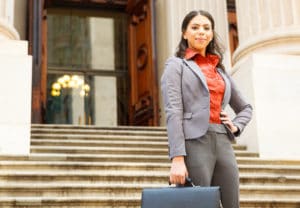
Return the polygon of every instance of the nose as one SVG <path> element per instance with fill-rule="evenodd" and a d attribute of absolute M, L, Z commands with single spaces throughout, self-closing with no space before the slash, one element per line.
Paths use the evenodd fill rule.
<path fill-rule="evenodd" d="M 200 34 L 204 34 L 205 31 L 203 27 L 199 27 L 198 33 Z"/>

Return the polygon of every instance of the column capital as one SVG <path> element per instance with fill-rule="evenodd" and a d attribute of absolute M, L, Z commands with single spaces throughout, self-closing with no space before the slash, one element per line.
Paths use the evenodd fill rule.
<path fill-rule="evenodd" d="M 236 63 L 254 53 L 263 52 L 271 54 L 288 54 L 292 55 L 300 53 L 300 14 L 299 16 L 300 8 L 300 1 L 296 0 L 254 0 L 252 1 L 236 0 L 239 40 L 239 46 L 233 56 L 233 63 Z"/>

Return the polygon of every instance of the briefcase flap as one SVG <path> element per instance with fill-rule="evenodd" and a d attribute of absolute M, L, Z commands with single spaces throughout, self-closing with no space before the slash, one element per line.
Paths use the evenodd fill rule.
<path fill-rule="evenodd" d="M 204 187 L 196 186 L 194 187 L 179 187 L 181 188 L 176 187 L 156 188 L 147 188 L 143 189 L 142 196 L 142 208 L 220 208 L 220 192 L 219 187 Z"/>

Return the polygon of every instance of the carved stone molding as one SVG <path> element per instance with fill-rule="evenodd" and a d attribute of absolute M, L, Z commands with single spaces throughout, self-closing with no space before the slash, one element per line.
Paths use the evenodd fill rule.
<path fill-rule="evenodd" d="M 281 53 L 299 55 L 300 37 L 300 30 L 296 28 L 294 30 L 290 28 L 285 31 L 278 30 L 274 30 L 249 39 L 249 40 L 244 42 L 238 46 L 233 55 L 233 63 L 236 63 L 243 58 L 255 52 L 264 51 L 270 53 Z"/>
<path fill-rule="evenodd" d="M 16 40 L 20 40 L 20 37 L 16 29 L 10 24 L 6 21 L 2 19 L 0 19 L 0 39 L 5 39 Z"/>

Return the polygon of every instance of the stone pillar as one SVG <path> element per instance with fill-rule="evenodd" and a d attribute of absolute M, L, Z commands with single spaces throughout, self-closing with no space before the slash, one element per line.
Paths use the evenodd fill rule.
<path fill-rule="evenodd" d="M 181 37 L 181 24 L 184 17 L 189 11 L 194 10 L 206 10 L 211 13 L 214 18 L 216 31 L 223 44 L 226 48 L 226 51 L 224 59 L 224 64 L 230 71 L 230 52 L 229 43 L 228 32 L 227 9 L 226 0 L 184 0 L 186 1 L 178 0 L 155 0 L 156 21 L 156 45 L 158 68 L 158 80 L 160 80 L 161 75 L 163 71 L 165 62 L 168 57 L 174 54 Z M 160 96 L 160 103 L 161 117 L 160 121 L 161 125 L 165 125 L 165 119 L 161 95 Z"/>
<path fill-rule="evenodd" d="M 254 107 L 254 118 L 247 129 L 244 135 L 239 142 L 247 145 L 250 150 L 259 152 L 261 157 L 268 158 L 300 158 L 300 142 L 299 144 L 300 133 L 297 128 L 300 122 L 300 68 L 300 1 L 296 0 L 254 0 L 250 1 L 242 0 L 236 0 L 237 17 L 239 37 L 239 46 L 235 52 L 233 58 L 233 76 L 246 94 L 251 100 Z"/>
<path fill-rule="evenodd" d="M 16 30 L 13 25 L 14 17 L 14 0 L 0 0 L 0 68 L 1 72 L 0 85 L 1 92 L 0 101 L 1 105 L 0 112 L 0 154 L 28 154 L 30 146 L 31 104 L 31 83 L 32 61 L 31 56 L 28 55 L 28 45 L 27 41 L 20 41 L 18 32 Z"/>
<path fill-rule="evenodd" d="M 19 35 L 13 25 L 14 17 L 14 0 L 1 0 L 0 3 L 0 40 L 3 39 L 20 40 Z"/>

